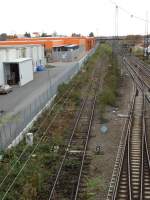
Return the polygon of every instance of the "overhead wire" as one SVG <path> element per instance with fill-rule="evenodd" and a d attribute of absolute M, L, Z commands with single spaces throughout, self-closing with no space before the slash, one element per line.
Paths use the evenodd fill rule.
<path fill-rule="evenodd" d="M 119 4 L 112 0 L 109 0 L 110 3 L 116 6 L 121 10 L 132 18 L 136 18 L 135 19 L 149 23 L 150 23 L 150 21 L 145 19 L 146 18 L 143 18 L 134 14 L 128 10 L 121 6 Z"/>

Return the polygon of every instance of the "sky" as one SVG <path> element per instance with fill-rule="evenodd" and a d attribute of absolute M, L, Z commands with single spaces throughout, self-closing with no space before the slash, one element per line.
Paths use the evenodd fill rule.
<path fill-rule="evenodd" d="M 145 21 L 140 20 L 134 17 L 131 17 L 131 15 L 146 19 L 146 11 L 150 17 L 150 0 L 40 0 L 0 0 L 1 9 L 0 14 L 0 33 L 16 34 L 20 33 L 31 32 L 47 32 L 49 35 L 55 31 L 59 34 L 66 35 L 70 35 L 75 32 L 76 33 L 80 33 L 83 35 L 87 35 L 91 32 L 94 32 L 94 35 L 107 36 L 115 34 L 115 6 L 114 2 L 119 6 L 118 15 L 118 35 L 137 34 L 145 34 Z M 128 14 L 119 8 L 122 8 L 128 11 Z"/>

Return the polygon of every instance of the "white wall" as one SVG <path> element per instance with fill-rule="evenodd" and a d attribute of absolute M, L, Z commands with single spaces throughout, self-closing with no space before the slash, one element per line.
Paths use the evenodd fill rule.
<path fill-rule="evenodd" d="M 44 63 L 44 47 L 40 46 L 38 48 L 38 54 L 39 64 L 45 64 Z M 40 63 L 40 62 L 41 62 L 42 63 Z"/>
<path fill-rule="evenodd" d="M 32 48 L 32 58 L 34 67 L 38 65 L 43 64 L 44 65 L 45 64 L 44 51 L 44 47 L 42 46 L 35 46 L 33 47 Z"/>
<path fill-rule="evenodd" d="M 29 82 L 33 80 L 33 71 L 32 64 L 32 60 L 26 60 L 26 61 L 19 63 L 19 67 L 20 79 L 20 86 L 22 86 Z"/>
<path fill-rule="evenodd" d="M 6 50 L 5 49 L 1 49 L 0 52 L 0 61 L 2 61 L 6 60 Z"/>
<path fill-rule="evenodd" d="M 4 64 L 0 63 L 0 85 L 3 85 L 4 83 L 4 72 L 3 65 Z"/>
<path fill-rule="evenodd" d="M 36 47 L 32 47 L 32 55 L 33 65 L 34 67 L 37 66 L 37 48 Z"/>
<path fill-rule="evenodd" d="M 42 46 L 34 45 L 32 46 L 28 46 L 18 47 L 20 46 L 13 48 L 8 47 L 4 48 L 0 48 L 0 84 L 4 84 L 4 75 L 3 66 L 3 62 L 7 61 L 11 61 L 19 58 L 23 58 L 23 49 L 25 49 L 25 58 L 30 58 L 33 60 L 29 62 L 33 63 L 32 64 L 32 68 L 36 67 L 38 65 L 43 64 L 43 65 L 45 64 L 44 53 L 44 47 Z M 29 77 L 30 80 L 33 77 Z"/>
<path fill-rule="evenodd" d="M 7 54 L 7 60 L 13 60 L 17 58 L 17 49 L 14 48 L 10 49 L 12 48 L 8 49 Z"/>
<path fill-rule="evenodd" d="M 26 57 L 31 58 L 32 58 L 32 51 L 31 47 L 26 47 Z"/>
<path fill-rule="evenodd" d="M 34 45 L 36 46 L 32 45 L 34 46 L 27 46 L 19 47 L 19 46 L 15 48 L 8 48 L 10 47 L 3 48 L 1 49 L 0 47 L 0 62 L 12 60 L 20 58 L 31 58 L 33 60 L 34 64 L 34 66 L 36 66 L 36 62 L 39 66 L 40 62 L 41 59 L 41 63 L 44 64 L 44 47 L 42 46 Z M 25 56 L 23 56 L 23 51 L 25 51 Z M 23 50 L 24 49 L 26 50 Z"/>

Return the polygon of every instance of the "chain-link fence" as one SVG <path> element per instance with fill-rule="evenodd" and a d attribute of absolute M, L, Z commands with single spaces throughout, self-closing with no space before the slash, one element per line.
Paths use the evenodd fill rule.
<path fill-rule="evenodd" d="M 69 62 L 78 60 L 83 53 L 85 53 L 85 50 L 82 46 L 77 49 L 72 51 L 71 50 L 69 51 L 56 51 L 52 53 L 52 60 L 55 61 Z"/>
<path fill-rule="evenodd" d="M 32 120 L 45 106 L 54 96 L 57 92 L 57 90 L 58 86 L 64 82 L 68 82 L 81 68 L 83 65 L 91 55 L 95 52 L 96 48 L 89 53 L 89 54 L 84 57 L 78 62 L 73 66 L 70 66 L 69 69 L 58 75 L 58 76 L 51 80 L 49 85 L 46 91 L 44 92 L 39 96 L 30 104 L 25 108 L 16 114 L 14 115 L 8 114 L 4 116 L 1 120 L 0 127 L 0 150 L 2 150 L 8 147 L 12 142 L 25 128 Z"/>

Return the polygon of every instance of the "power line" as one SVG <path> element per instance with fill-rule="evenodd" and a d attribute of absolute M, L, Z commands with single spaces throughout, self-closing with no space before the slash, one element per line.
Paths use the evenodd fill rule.
<path fill-rule="evenodd" d="M 114 1 L 113 0 L 109 0 L 109 2 L 114 5 L 115 5 L 115 8 L 117 5 L 118 9 L 120 9 L 121 10 L 132 18 L 136 18 L 135 19 L 149 23 L 150 23 L 150 21 L 144 18 L 138 16 L 130 12 L 130 11 L 119 5 Z"/>

